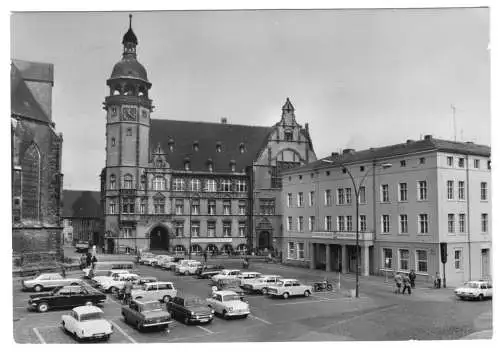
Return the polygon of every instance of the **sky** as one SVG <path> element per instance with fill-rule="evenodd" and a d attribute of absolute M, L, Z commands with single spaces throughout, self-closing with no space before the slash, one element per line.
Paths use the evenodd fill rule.
<path fill-rule="evenodd" d="M 307 121 L 317 157 L 323 157 L 344 148 L 363 149 L 397 143 L 431 134 L 439 138 L 491 145 L 489 27 L 489 10 L 485 8 L 457 9 L 230 11 L 185 11 L 133 12 L 133 29 L 138 38 L 138 60 L 146 67 L 152 87 L 150 94 L 155 107 L 152 118 L 216 122 L 226 116 L 229 123 L 271 126 L 280 120 L 282 106 L 288 96 L 294 105 L 297 121 L 303 126 Z M 53 95 L 53 117 L 57 131 L 63 133 L 63 167 L 65 189 L 99 190 L 99 175 L 105 163 L 105 114 L 102 103 L 109 91 L 106 85 L 114 64 L 121 59 L 123 34 L 128 30 L 128 12 L 59 13 L 16 13 L 11 16 L 11 58 L 53 63 L 55 72 Z M 452 104 L 456 107 L 456 129 L 453 123 Z"/>

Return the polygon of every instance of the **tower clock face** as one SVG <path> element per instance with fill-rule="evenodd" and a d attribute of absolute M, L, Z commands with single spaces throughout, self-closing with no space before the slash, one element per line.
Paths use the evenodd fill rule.
<path fill-rule="evenodd" d="M 134 107 L 123 107 L 123 120 L 128 121 L 135 121 L 137 118 L 137 109 Z"/>

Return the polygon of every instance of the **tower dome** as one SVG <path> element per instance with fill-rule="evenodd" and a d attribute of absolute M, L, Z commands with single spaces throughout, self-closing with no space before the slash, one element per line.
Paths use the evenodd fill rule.
<path fill-rule="evenodd" d="M 123 37 L 122 43 L 124 48 L 122 59 L 114 65 L 110 79 L 123 78 L 133 78 L 142 80 L 148 82 L 147 72 L 143 65 L 139 63 L 137 59 L 136 48 L 138 44 L 138 40 L 132 29 L 131 23 L 132 19 L 132 15 L 129 15 L 129 28 Z"/>

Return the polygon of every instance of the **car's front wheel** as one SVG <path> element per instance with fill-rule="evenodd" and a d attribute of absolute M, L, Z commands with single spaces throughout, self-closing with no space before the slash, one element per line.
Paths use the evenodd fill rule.
<path fill-rule="evenodd" d="M 304 292 L 304 296 L 307 297 L 311 295 L 309 294 L 311 294 L 309 290 L 307 290 Z"/>
<path fill-rule="evenodd" d="M 478 297 L 478 298 L 480 301 L 484 300 L 484 295 L 482 294 L 481 293 Z"/>
<path fill-rule="evenodd" d="M 41 292 L 43 288 L 43 286 L 39 285 L 35 285 L 33 289 L 34 289 L 35 292 Z"/>
<path fill-rule="evenodd" d="M 289 294 L 290 293 L 287 292 L 283 293 L 283 297 L 284 299 L 288 299 L 289 298 Z"/>
<path fill-rule="evenodd" d="M 264 288 L 261 290 L 262 294 L 266 295 L 268 291 L 267 292 L 267 288 Z"/>
<path fill-rule="evenodd" d="M 163 301 L 164 303 L 168 303 L 171 299 L 172 298 L 168 295 L 167 295 L 163 297 Z"/>
<path fill-rule="evenodd" d="M 37 308 L 39 312 L 47 312 L 49 307 L 48 304 L 49 303 L 43 302 L 39 304 Z"/>

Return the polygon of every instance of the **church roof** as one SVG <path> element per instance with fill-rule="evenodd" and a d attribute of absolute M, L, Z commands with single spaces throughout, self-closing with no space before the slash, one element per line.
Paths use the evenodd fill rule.
<path fill-rule="evenodd" d="M 26 81 L 36 81 L 53 83 L 53 64 L 31 62 L 19 60 L 12 60 L 11 67 L 11 113 L 13 114 L 47 123 L 51 123 L 51 117 L 46 114 L 39 103 L 40 98 L 37 94 L 43 94 L 29 88 Z"/>
<path fill-rule="evenodd" d="M 166 159 L 172 169 L 177 170 L 184 170 L 185 159 L 189 157 L 190 171 L 208 171 L 207 160 L 212 159 L 214 172 L 231 172 L 231 163 L 235 163 L 235 172 L 241 172 L 246 167 L 251 165 L 256 160 L 261 149 L 266 145 L 268 137 L 274 127 L 268 127 L 244 125 L 237 125 L 225 123 L 216 123 L 151 119 L 150 140 L 151 151 L 155 150 L 159 144 L 166 154 Z M 170 152 L 169 145 L 169 140 L 174 142 L 174 150 Z M 217 152 L 217 145 L 221 146 L 221 151 Z M 198 146 L 197 150 L 193 147 L 196 142 Z"/>
<path fill-rule="evenodd" d="M 102 213 L 100 201 L 100 192 L 96 191 L 74 190 L 63 190 L 63 197 L 62 201 L 63 205 L 62 218 L 98 218 L 102 217 Z"/>

